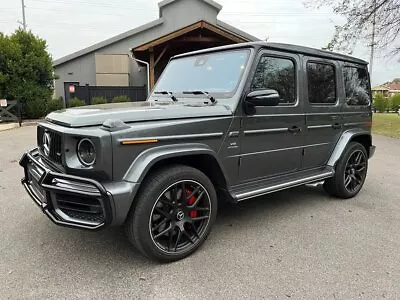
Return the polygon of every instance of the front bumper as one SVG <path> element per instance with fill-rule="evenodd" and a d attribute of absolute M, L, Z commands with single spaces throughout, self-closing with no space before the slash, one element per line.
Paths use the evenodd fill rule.
<path fill-rule="evenodd" d="M 132 185 L 121 183 L 113 183 L 107 184 L 107 188 L 102 184 L 95 180 L 66 174 L 56 171 L 47 165 L 43 160 L 36 149 L 24 153 L 20 161 L 20 165 L 24 168 L 24 177 L 21 181 L 27 192 L 34 201 L 42 210 L 55 224 L 63 226 L 85 229 L 94 230 L 100 229 L 117 222 L 122 223 L 124 218 L 129 210 L 132 199 Z M 119 201 L 115 206 L 114 198 Z M 121 211 L 116 212 L 116 208 Z"/>

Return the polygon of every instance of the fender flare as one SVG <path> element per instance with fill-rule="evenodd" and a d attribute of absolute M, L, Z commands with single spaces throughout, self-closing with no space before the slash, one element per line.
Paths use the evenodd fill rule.
<path fill-rule="evenodd" d="M 215 151 L 208 146 L 204 144 L 198 143 L 190 143 L 188 144 L 176 144 L 154 147 L 146 150 L 140 153 L 132 163 L 125 174 L 123 180 L 128 182 L 139 183 L 143 180 L 152 166 L 156 163 L 162 160 L 177 157 L 192 155 L 208 155 L 213 157 L 216 161 L 224 176 L 226 181 L 228 182 L 228 178 L 225 171 L 220 162 Z"/>
<path fill-rule="evenodd" d="M 347 146 L 353 138 L 357 137 L 358 136 L 368 136 L 372 139 L 371 132 L 361 129 L 351 129 L 344 132 L 343 133 L 337 143 L 327 163 L 327 165 L 331 167 L 335 167 L 337 162 L 339 161 Z M 366 150 L 369 151 L 369 149 Z"/>

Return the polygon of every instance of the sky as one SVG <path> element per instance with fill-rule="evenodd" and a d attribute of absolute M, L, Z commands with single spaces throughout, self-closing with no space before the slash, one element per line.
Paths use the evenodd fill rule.
<path fill-rule="evenodd" d="M 57 59 L 88 46 L 149 22 L 158 18 L 158 0 L 115 0 L 111 1 L 101 0 L 24 0 L 26 8 L 26 20 L 28 28 L 37 35 L 47 40 L 48 44 L 48 49 L 54 59 Z M 329 8 L 318 9 L 306 8 L 302 0 L 215 0 L 224 7 L 217 18 L 264 40 L 301 45 L 318 48 L 326 46 L 334 33 L 334 26 L 342 24 L 345 19 L 332 13 Z M 372 75 L 372 85 L 380 84 L 400 76 L 400 63 L 399 58 L 390 58 L 382 52 L 378 52 L 375 57 Z M 0 32 L 10 34 L 21 24 L 17 23 L 22 20 L 21 0 L 0 0 Z M 352 55 L 369 61 L 369 49 L 361 42 Z"/>

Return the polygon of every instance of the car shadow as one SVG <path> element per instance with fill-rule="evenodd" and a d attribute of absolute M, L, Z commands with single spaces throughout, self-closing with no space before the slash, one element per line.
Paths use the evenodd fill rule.
<path fill-rule="evenodd" d="M 294 213 L 299 213 L 299 211 L 309 210 L 312 215 L 312 206 L 323 201 L 331 201 L 320 185 L 318 186 L 304 186 L 267 195 L 241 202 L 237 204 L 230 204 L 226 203 L 219 206 L 219 210 L 216 222 L 213 229 L 212 236 L 213 240 L 218 240 L 219 236 L 225 234 L 229 234 L 229 231 L 246 230 L 246 226 L 240 226 L 242 223 L 251 226 L 252 219 L 260 220 L 261 219 L 267 222 L 273 222 L 278 218 L 288 218 Z M 124 233 L 122 228 L 111 228 L 97 232 L 93 232 L 74 230 L 53 226 L 49 233 L 48 239 L 54 242 L 52 247 L 57 247 L 57 245 L 65 245 L 66 240 L 74 251 L 68 251 L 69 259 L 73 260 L 74 258 L 84 261 L 90 261 L 100 266 L 111 261 L 115 265 L 121 265 L 131 264 L 137 267 L 145 266 L 158 265 L 158 263 L 153 262 L 141 255 L 128 241 Z M 63 249 L 58 249 L 61 253 Z M 65 242 L 60 243 L 61 240 Z"/>

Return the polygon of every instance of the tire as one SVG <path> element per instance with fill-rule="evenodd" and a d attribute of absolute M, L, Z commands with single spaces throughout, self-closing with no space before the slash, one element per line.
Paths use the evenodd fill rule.
<path fill-rule="evenodd" d="M 142 184 L 125 224 L 125 231 L 130 242 L 143 254 L 151 259 L 163 262 L 170 262 L 182 259 L 192 254 L 204 243 L 216 218 L 218 203 L 215 189 L 209 178 L 199 170 L 185 165 L 171 165 L 158 170 L 148 176 Z"/>
<path fill-rule="evenodd" d="M 365 181 L 368 168 L 368 155 L 364 146 L 356 142 L 351 142 L 338 162 L 336 168 L 334 177 L 326 180 L 323 185 L 326 192 L 333 196 L 344 199 L 352 198 L 359 193 Z"/>

